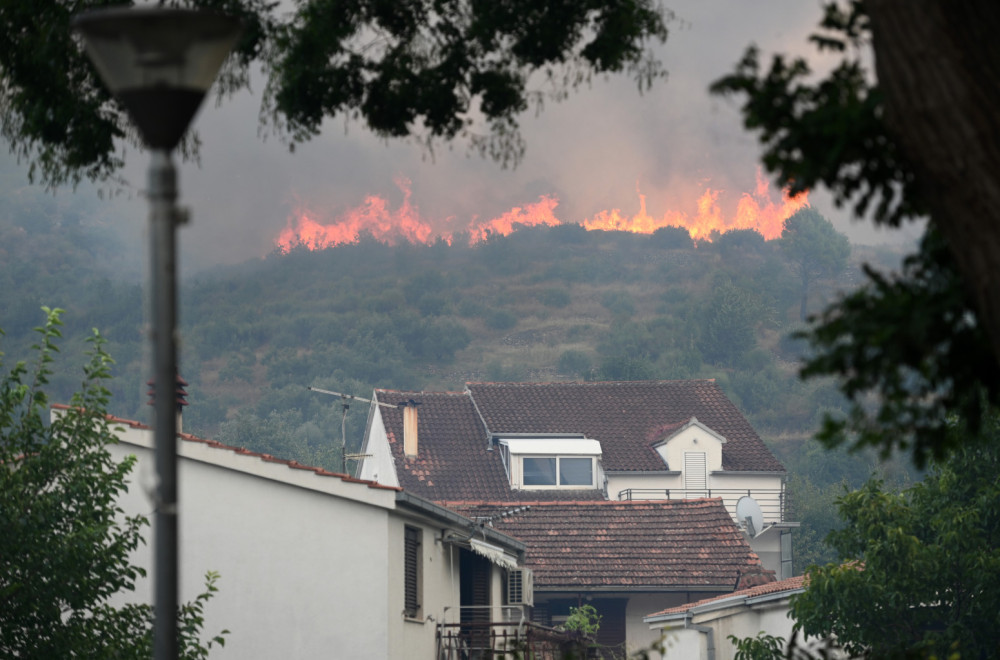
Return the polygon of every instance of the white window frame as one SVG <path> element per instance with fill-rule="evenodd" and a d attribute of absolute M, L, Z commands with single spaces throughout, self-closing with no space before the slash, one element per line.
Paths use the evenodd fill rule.
<path fill-rule="evenodd" d="M 596 488 L 597 474 L 595 457 L 591 456 L 565 455 L 516 455 L 520 470 L 520 488 L 526 490 L 563 489 L 568 490 L 591 489 Z M 538 459 L 545 459 L 554 458 L 556 461 L 555 470 L 556 484 L 526 484 L 524 481 L 524 466 L 523 462 L 525 458 Z M 563 458 L 576 459 L 589 459 L 590 463 L 591 479 L 590 484 L 564 484 L 558 483 L 560 479 L 560 463 Z"/>
<path fill-rule="evenodd" d="M 597 489 L 599 480 L 599 462 L 602 452 L 598 441 L 580 436 L 522 436 L 520 437 L 500 437 L 498 441 L 503 463 L 512 488 L 522 490 L 570 490 Z M 524 458 L 555 459 L 556 484 L 530 485 L 524 483 Z M 558 483 L 560 476 L 560 462 L 562 458 L 577 459 L 589 459 L 590 465 L 591 480 L 589 484 L 562 485 Z"/>

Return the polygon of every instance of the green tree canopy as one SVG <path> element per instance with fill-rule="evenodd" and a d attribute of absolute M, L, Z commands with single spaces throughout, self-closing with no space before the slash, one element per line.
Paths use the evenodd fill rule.
<path fill-rule="evenodd" d="M 941 429 L 946 412 L 960 415 L 974 429 L 980 417 L 979 395 L 985 391 L 994 398 L 1000 354 L 1000 298 L 994 294 L 1000 276 L 1000 188 L 997 184 L 1000 167 L 1000 116 L 981 110 L 997 104 L 1000 46 L 994 36 L 1000 29 L 1000 15 L 991 1 L 905 3 L 889 0 L 826 2 L 820 31 L 809 39 L 821 50 L 841 57 L 824 75 L 815 76 L 806 58 L 777 54 L 766 67 L 757 48 L 749 48 L 733 73 L 712 84 L 713 93 L 740 95 L 745 126 L 757 132 L 764 147 L 763 164 L 794 192 L 826 186 L 839 205 L 850 204 L 858 218 L 871 214 L 876 222 L 893 226 L 929 215 L 928 237 L 899 277 L 877 276 L 871 270 L 866 288 L 829 308 L 811 337 L 816 350 L 805 375 L 835 374 L 844 378 L 844 390 L 854 405 L 850 418 L 827 426 L 826 440 L 843 441 L 855 432 L 860 444 L 913 447 L 918 463 L 928 454 L 943 456 L 950 444 Z M 932 405 L 920 409 L 923 394 Z M 869 66 L 874 60 L 879 84 Z"/>
<path fill-rule="evenodd" d="M 115 501 L 126 489 L 135 457 L 116 464 L 106 446 L 118 440 L 105 412 L 109 394 L 103 383 L 108 379 L 111 360 L 103 348 L 103 339 L 95 332 L 91 339 L 93 350 L 84 371 L 82 387 L 72 400 L 72 409 L 48 422 L 48 400 L 45 394 L 60 333 L 60 310 L 46 310 L 48 317 L 40 332 L 35 365 L 17 362 L 0 379 L 0 617 L 0 656 L 28 658 L 139 658 L 152 656 L 152 607 L 138 604 L 115 607 L 108 602 L 116 593 L 133 590 L 136 580 L 146 572 L 131 562 L 131 554 L 142 541 L 141 531 L 148 523 L 144 516 L 125 517 Z M 222 644 L 222 636 L 205 645 L 200 642 L 203 606 L 214 590 L 215 575 L 209 574 L 207 591 L 179 611 L 180 648 L 183 658 L 204 658 L 213 642 Z"/>
<path fill-rule="evenodd" d="M 731 281 L 725 280 L 716 286 L 706 306 L 698 346 L 707 360 L 720 364 L 733 364 L 756 345 L 756 328 L 769 316 L 769 310 L 760 296 L 753 291 L 735 284 Z"/>
<path fill-rule="evenodd" d="M 953 264 L 953 257 L 936 231 L 932 229 L 924 238 L 918 253 L 906 259 L 901 272 L 890 276 L 868 270 L 869 282 L 825 311 L 818 325 L 804 333 L 814 348 L 801 373 L 807 377 L 837 376 L 851 406 L 847 417 L 827 417 L 817 438 L 829 447 L 848 442 L 855 447 L 876 446 L 885 458 L 893 449 L 909 450 L 919 467 L 929 457 L 943 459 L 947 451 L 978 439 L 984 403 L 1000 404 L 1000 366 L 993 360 L 982 325 L 978 321 L 970 294 Z M 948 431 L 948 420 L 957 415 L 970 430 L 966 438 Z"/>
<path fill-rule="evenodd" d="M 516 162 L 524 150 L 515 116 L 548 98 L 560 99 L 595 74 L 629 72 L 643 89 L 664 72 L 649 52 L 648 43 L 666 41 L 668 17 L 650 0 L 616 0 L 471 2 L 467 0 L 410 0 L 395 2 L 376 0 L 296 0 L 293 12 L 271 0 L 169 0 L 166 5 L 220 10 L 242 18 L 246 31 L 220 78 L 219 91 L 226 94 L 248 87 L 250 65 L 262 64 L 268 79 L 264 102 L 265 115 L 295 142 L 317 135 L 325 118 L 342 115 L 359 120 L 381 137 L 418 136 L 429 146 L 436 140 L 465 136 L 476 150 L 505 164 Z M 6 3 L 0 23 L 0 118 L 0 133 L 18 154 L 32 162 L 32 173 L 50 186 L 68 181 L 107 179 L 121 169 L 120 140 L 135 133 L 126 124 L 124 111 L 100 83 L 79 42 L 71 38 L 69 24 L 73 14 L 109 4 L 102 0 L 42 0 L 29 3 Z M 485 118 L 485 130 L 473 121 L 477 116 Z"/>
<path fill-rule="evenodd" d="M 995 505 L 1000 497 L 1000 428 L 995 417 L 984 431 L 987 442 L 959 449 L 945 462 L 936 464 L 924 480 L 900 493 L 887 492 L 877 479 L 838 500 L 845 526 L 828 537 L 846 563 L 828 565 L 810 570 L 807 590 L 792 601 L 791 612 L 798 628 L 807 635 L 833 637 L 854 657 L 889 658 L 918 657 L 951 657 L 957 651 L 961 658 L 995 658 L 1000 646 L 1000 513 Z"/>
<path fill-rule="evenodd" d="M 810 208 L 803 208 L 785 220 L 780 241 L 781 247 L 788 259 L 793 272 L 801 279 L 801 292 L 800 320 L 806 321 L 809 290 L 815 280 L 826 277 L 833 277 L 844 271 L 851 251 L 850 244 L 846 236 L 836 231 L 831 223 L 816 211 Z"/>

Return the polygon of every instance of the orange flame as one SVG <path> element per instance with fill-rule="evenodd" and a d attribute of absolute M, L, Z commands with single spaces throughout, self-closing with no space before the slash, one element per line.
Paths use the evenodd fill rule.
<path fill-rule="evenodd" d="M 470 244 L 484 240 L 492 233 L 508 235 L 514 231 L 519 226 L 536 226 L 540 225 L 555 226 L 563 223 L 555 217 L 554 210 L 558 203 L 558 199 L 552 196 L 542 195 L 537 203 L 514 208 L 498 217 L 477 226 L 475 222 L 471 223 L 469 229 L 471 235 Z"/>
<path fill-rule="evenodd" d="M 603 211 L 582 223 L 589 230 L 622 230 L 640 233 L 651 233 L 662 227 L 675 226 L 686 228 L 694 240 L 710 240 L 713 230 L 722 233 L 735 229 L 753 229 L 759 232 L 769 241 L 780 237 L 784 221 L 798 210 L 808 205 L 808 193 L 804 192 L 793 197 L 783 191 L 780 205 L 771 199 L 768 180 L 758 171 L 755 192 L 743 194 L 738 203 L 735 215 L 731 220 L 725 220 L 718 201 L 722 191 L 709 188 L 697 199 L 695 215 L 689 215 L 681 211 L 668 211 L 659 219 L 650 216 L 646 209 L 646 196 L 639 191 L 640 211 L 632 217 L 624 217 L 619 210 Z"/>
<path fill-rule="evenodd" d="M 582 223 L 587 230 L 616 230 L 649 234 L 662 227 L 675 226 L 687 229 L 694 240 L 711 240 L 714 231 L 722 233 L 735 229 L 754 229 L 770 240 L 780 237 L 785 219 L 808 204 L 808 192 L 793 197 L 783 190 L 779 204 L 772 200 L 767 179 L 758 171 L 754 192 L 741 194 L 734 215 L 726 219 L 720 205 L 721 190 L 709 188 L 697 199 L 693 215 L 672 209 L 656 219 L 647 212 L 646 195 L 637 189 L 640 211 L 629 218 L 618 209 L 602 211 Z M 312 250 L 356 242 L 365 233 L 390 244 L 406 241 L 414 243 L 429 243 L 438 236 L 452 243 L 453 234 L 435 233 L 431 223 L 421 218 L 411 199 L 410 181 L 400 177 L 395 182 L 405 197 L 399 208 L 391 209 L 387 200 L 375 195 L 367 196 L 363 204 L 346 212 L 330 225 L 314 221 L 312 212 L 300 211 L 290 217 L 276 240 L 277 246 L 285 252 L 300 244 Z M 484 222 L 474 219 L 467 227 L 470 245 L 482 241 L 494 234 L 508 235 L 521 226 L 556 226 L 563 223 L 554 214 L 559 201 L 555 196 L 542 195 L 537 202 L 515 207 L 500 216 Z"/>
<path fill-rule="evenodd" d="M 308 212 L 300 212 L 288 219 L 286 227 L 281 231 L 276 242 L 279 248 L 286 251 L 299 244 L 314 250 L 356 242 L 360 234 L 367 232 L 377 239 L 395 243 L 401 240 L 423 243 L 430 239 L 433 232 L 430 225 L 421 220 L 416 209 L 411 203 L 410 181 L 404 178 L 398 178 L 395 183 L 404 194 L 404 201 L 397 210 L 390 210 L 386 199 L 369 194 L 362 205 L 347 212 L 333 224 L 325 225 L 311 219 Z"/>

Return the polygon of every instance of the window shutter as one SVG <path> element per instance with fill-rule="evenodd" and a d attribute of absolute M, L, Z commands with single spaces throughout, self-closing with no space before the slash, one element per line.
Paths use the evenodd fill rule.
<path fill-rule="evenodd" d="M 420 530 L 410 527 L 405 527 L 404 554 L 404 615 L 410 617 L 418 617 L 420 608 L 419 594 Z"/>
<path fill-rule="evenodd" d="M 699 497 L 702 495 L 695 493 L 691 493 L 691 491 L 703 491 L 707 490 L 707 461 L 705 452 L 684 452 L 684 476 L 685 488 L 688 492 L 687 497 Z"/>

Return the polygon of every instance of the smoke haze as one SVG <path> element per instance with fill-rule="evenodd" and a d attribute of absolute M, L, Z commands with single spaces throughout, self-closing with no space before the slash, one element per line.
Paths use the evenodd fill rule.
<path fill-rule="evenodd" d="M 548 103 L 539 117 L 529 113 L 520 119 L 528 152 L 514 171 L 467 153 L 466 144 L 440 145 L 432 155 L 413 142 L 379 140 L 357 123 L 329 120 L 321 136 L 291 152 L 280 140 L 258 138 L 259 96 L 245 94 L 217 105 L 208 99 L 194 123 L 202 141 L 201 164 L 180 163 L 181 203 L 192 209 L 192 223 L 180 231 L 181 268 L 186 272 L 258 258 L 270 252 L 289 218 L 307 208 L 315 221 L 329 223 L 373 194 L 386 199 L 394 210 L 403 204 L 404 195 L 394 181 L 401 178 L 411 181 L 411 207 L 438 232 L 448 233 L 465 228 L 472 220 L 496 218 L 514 207 L 535 203 L 544 195 L 559 199 L 554 213 L 560 221 L 580 223 L 604 211 L 620 209 L 624 216 L 638 213 L 640 190 L 650 216 L 659 217 L 670 211 L 691 214 L 706 187 L 722 191 L 718 201 L 725 214 L 733 214 L 741 194 L 755 190 L 759 152 L 755 137 L 743 130 L 735 103 L 708 96 L 707 85 L 731 70 L 749 44 L 758 43 L 767 57 L 776 51 L 815 55 L 805 42 L 821 16 L 820 4 L 793 0 L 702 2 L 687 0 L 666 4 L 678 16 L 660 56 L 670 75 L 641 96 L 630 78 L 597 79 L 561 103 Z M 850 223 L 847 210 L 835 210 L 822 190 L 812 192 L 808 201 L 857 243 L 912 241 L 916 232 L 879 232 L 868 223 Z M 119 225 L 127 246 L 144 251 L 145 200 L 135 192 L 105 202 L 107 221 Z M 137 190 L 144 186 L 148 156 L 135 152 L 127 159 L 126 177 Z M 75 191 L 60 191 L 57 195 L 94 196 L 94 188 L 82 185 Z"/>

